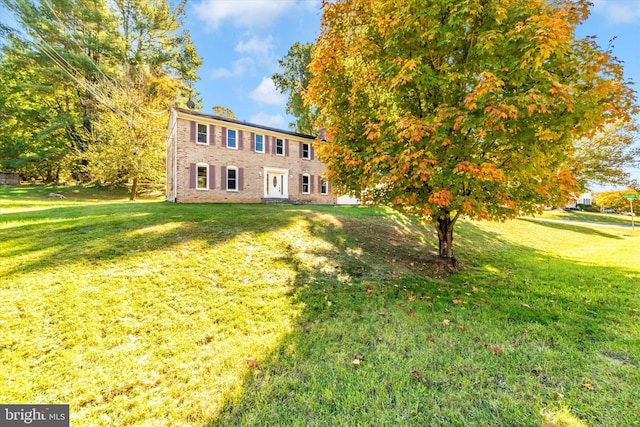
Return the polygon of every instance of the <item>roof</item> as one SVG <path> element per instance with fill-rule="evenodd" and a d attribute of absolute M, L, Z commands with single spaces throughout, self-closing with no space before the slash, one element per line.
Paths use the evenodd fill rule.
<path fill-rule="evenodd" d="M 174 107 L 171 109 L 180 114 L 203 118 L 216 120 L 238 125 L 274 132 L 285 134 L 301 138 L 312 139 L 316 139 L 316 136 L 309 135 L 291 131 L 289 130 L 284 130 L 238 120 L 200 112 L 188 109 Z"/>

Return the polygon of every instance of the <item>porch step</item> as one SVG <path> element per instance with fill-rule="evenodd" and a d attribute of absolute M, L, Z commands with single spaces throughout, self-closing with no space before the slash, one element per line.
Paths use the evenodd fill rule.
<path fill-rule="evenodd" d="M 293 204 L 293 203 L 290 199 L 286 198 L 262 198 L 262 203 L 265 204 Z"/>

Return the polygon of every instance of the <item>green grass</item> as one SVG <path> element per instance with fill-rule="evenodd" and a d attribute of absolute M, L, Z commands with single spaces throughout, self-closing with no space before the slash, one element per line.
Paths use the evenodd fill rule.
<path fill-rule="evenodd" d="M 51 192 L 38 187 L 2 187 L 0 198 L 0 401 L 10 403 L 71 403 L 71 425 L 159 425 L 173 426 L 226 425 L 348 426 L 361 425 L 540 426 L 548 422 L 576 426 L 635 426 L 640 402 L 640 274 L 640 231 L 520 220 L 503 223 L 462 222 L 456 227 L 456 251 L 463 271 L 451 276 L 436 262 L 434 233 L 408 217 L 379 209 L 325 207 L 204 204 L 172 204 L 154 201 L 130 202 L 98 195 L 84 198 L 82 188 L 71 199 L 51 200 L 41 197 Z"/>
<path fill-rule="evenodd" d="M 554 210 L 550 211 L 544 211 L 540 217 L 544 219 L 554 219 L 578 222 L 587 222 L 597 224 L 624 225 L 631 225 L 632 217 L 620 214 L 612 213 L 601 213 L 593 212 L 573 211 Z M 636 226 L 640 226 L 640 222 L 637 216 L 634 220 Z"/>

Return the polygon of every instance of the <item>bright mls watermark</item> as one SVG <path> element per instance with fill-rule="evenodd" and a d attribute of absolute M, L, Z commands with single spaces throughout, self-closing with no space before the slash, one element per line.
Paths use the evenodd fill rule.
<path fill-rule="evenodd" d="M 25 426 L 48 427 L 69 427 L 69 404 L 63 404 L 45 405 L 39 404 L 0 404 L 0 427 Z"/>

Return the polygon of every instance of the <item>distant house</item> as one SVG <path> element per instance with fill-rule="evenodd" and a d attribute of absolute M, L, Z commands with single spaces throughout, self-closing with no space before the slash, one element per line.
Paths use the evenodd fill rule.
<path fill-rule="evenodd" d="M 170 112 L 169 133 L 167 141 L 166 184 L 166 200 L 176 202 L 233 202 L 242 203 L 283 202 L 325 204 L 335 204 L 337 199 L 323 175 L 326 170 L 325 165 L 317 159 L 313 145 L 316 137 L 174 107 Z"/>
<path fill-rule="evenodd" d="M 566 207 L 571 209 L 575 209 L 579 205 L 588 205 L 588 206 L 592 205 L 592 199 L 593 201 L 592 193 L 590 192 L 586 192 L 579 195 L 572 200 L 568 202 Z"/>

